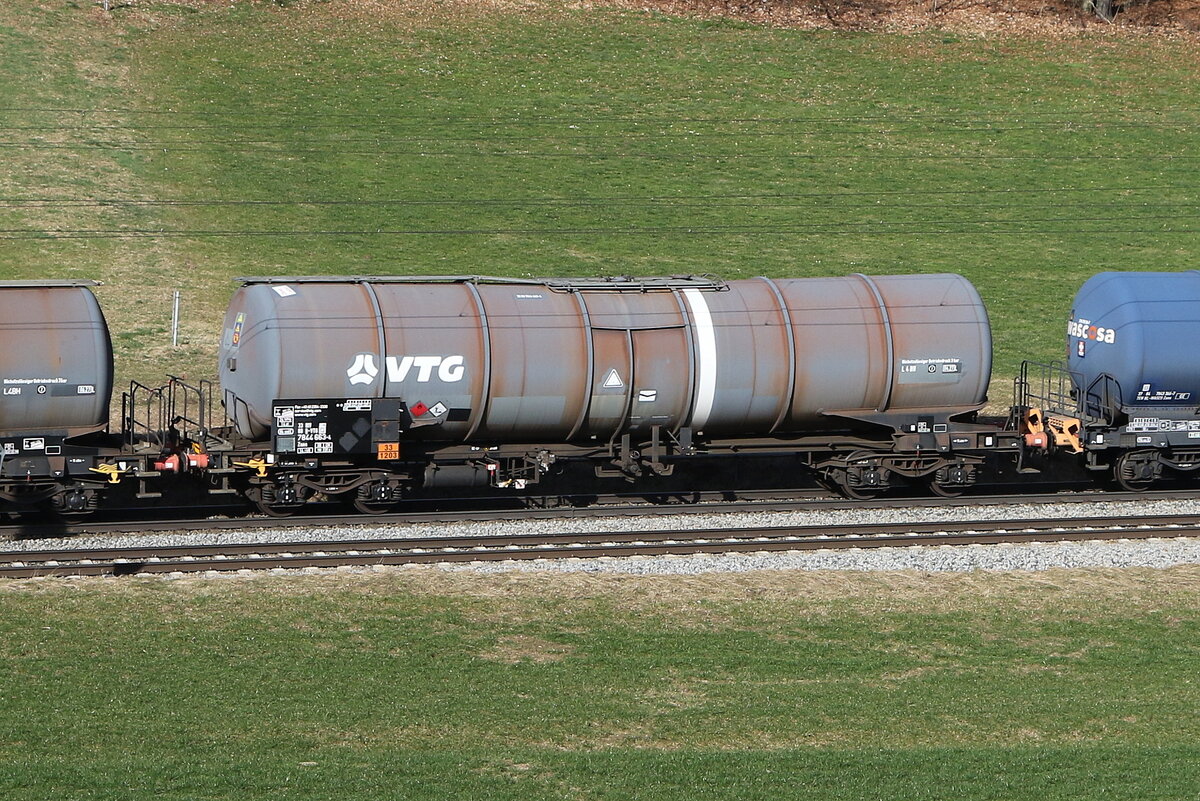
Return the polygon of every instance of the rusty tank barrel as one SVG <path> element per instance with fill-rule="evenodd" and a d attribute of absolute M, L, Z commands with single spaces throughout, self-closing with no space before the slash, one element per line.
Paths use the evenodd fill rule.
<path fill-rule="evenodd" d="M 102 429 L 108 424 L 108 410 L 113 381 L 113 358 L 107 324 L 91 288 L 93 281 L 0 281 L 0 433 L 63 431 L 68 437 Z"/>
<path fill-rule="evenodd" d="M 271 429 L 273 400 L 310 398 L 391 398 L 404 400 L 415 424 L 406 436 L 461 442 L 561 442 L 610 439 L 626 432 L 690 428 L 698 434 L 736 436 L 783 434 L 830 427 L 829 415 L 856 417 L 901 410 L 967 411 L 984 403 L 991 370 L 991 339 L 987 315 L 976 289 L 961 275 L 925 275 L 719 281 L 693 277 L 587 280 L 518 280 L 475 277 L 249 278 L 233 296 L 224 324 L 219 366 L 226 405 L 241 434 L 260 439 Z"/>

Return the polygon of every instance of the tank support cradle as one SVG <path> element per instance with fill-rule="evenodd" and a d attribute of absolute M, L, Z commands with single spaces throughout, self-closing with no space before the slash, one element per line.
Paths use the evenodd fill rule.
<path fill-rule="evenodd" d="M 664 462 L 664 458 L 673 453 L 687 455 L 696 452 L 691 428 L 682 428 L 676 436 L 667 431 L 665 443 L 662 427 L 654 424 L 650 432 L 650 440 L 634 447 L 631 433 L 621 435 L 620 440 L 610 443 L 610 464 L 616 468 L 600 465 L 595 466 L 595 476 L 603 478 L 624 478 L 631 483 L 648 472 L 658 476 L 671 476 L 675 465 Z"/>

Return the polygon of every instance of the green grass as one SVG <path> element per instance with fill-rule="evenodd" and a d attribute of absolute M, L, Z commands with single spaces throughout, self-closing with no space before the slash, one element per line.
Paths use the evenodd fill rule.
<path fill-rule="evenodd" d="M 474 11 L 452 1 L 361 12 L 346 3 L 136 3 L 108 15 L 84 0 L 17 0 L 0 16 L 0 278 L 100 277 L 123 377 L 153 382 L 167 370 L 211 377 L 222 310 L 237 275 L 329 273 L 554 275 L 712 273 L 727 277 L 949 271 L 967 274 L 988 300 L 998 347 L 993 394 L 1001 397 L 1021 358 L 1058 355 L 1071 295 L 1087 276 L 1102 269 L 1194 269 L 1198 263 L 1194 42 L 1111 33 L 1054 39 L 804 32 L 629 11 L 565 10 L 547 2 L 518 12 Z M 0 796 L 25 799 L 197 798 L 968 799 L 1188 798 L 1198 784 L 1195 572 L 1048 579 L 764 577 L 720 580 L 436 579 L 423 572 L 355 581 L 33 583 L 0 593 Z M 170 295 L 184 290 L 184 345 L 169 347 Z"/>
<path fill-rule="evenodd" d="M 1200 780 L 1195 569 L 1169 571 L 1056 573 L 1041 577 L 965 576 L 892 577 L 765 574 L 707 579 L 447 576 L 432 570 L 356 577 L 235 581 L 54 582 L 1 589 L 0 793 L 11 798 L 426 798 L 735 799 L 758 798 L 1188 798 Z"/>
<path fill-rule="evenodd" d="M 53 148 L 16 149 L 36 180 L 9 175 L 12 196 L 154 201 L 86 207 L 5 207 L 6 229 L 32 231 L 33 239 L 7 240 L 0 273 L 25 276 L 85 272 L 112 280 L 104 296 L 119 327 L 169 320 L 169 290 L 184 289 L 188 351 L 158 347 L 138 372 L 175 357 L 195 374 L 212 374 L 218 316 L 237 276 L 246 274 L 395 273 L 538 275 L 713 273 L 726 277 L 956 271 L 977 283 L 991 309 L 997 349 L 995 388 L 1001 395 L 1023 357 L 1057 357 L 1071 297 L 1086 276 L 1103 269 L 1185 269 L 1197 267 L 1194 43 L 1099 33 L 1047 40 L 924 33 L 897 35 L 793 31 L 637 12 L 558 9 L 547 3 L 519 13 L 472 11 L 456 3 L 361 12 L 343 1 L 303 5 L 139 3 L 106 17 L 82 4 L 44 2 L 17 13 L 4 37 L 9 86 L 1 90 L 17 124 L 50 126 L 43 134 L 9 130 L 13 141 L 52 140 Z M 54 80 L 26 82 L 31 56 Z M 38 231 L 104 231 L 63 240 Z"/>

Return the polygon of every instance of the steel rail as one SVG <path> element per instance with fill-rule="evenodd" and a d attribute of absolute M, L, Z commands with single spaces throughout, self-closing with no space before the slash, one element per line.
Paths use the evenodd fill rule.
<path fill-rule="evenodd" d="M 292 517 L 157 517 L 153 519 L 115 520 L 102 519 L 45 521 L 36 519 L 21 523 L 0 525 L 0 541 L 76 536 L 83 534 L 119 534 L 144 532 L 229 531 L 358 525 L 371 526 L 416 523 L 438 523 L 544 519 L 561 519 L 672 515 L 731 514 L 750 512 L 772 512 L 874 509 L 940 508 L 970 506 L 1038 505 L 1161 500 L 1197 500 L 1200 496 L 1200 490 L 1164 490 L 1134 493 L 1128 492 L 1083 491 L 932 498 L 882 498 L 859 501 L 836 497 L 780 498 L 780 494 L 759 493 L 760 499 L 655 502 L 611 496 L 593 506 L 523 507 L 450 509 L 438 511 L 425 508 L 374 515 L 355 513 L 298 514 Z"/>
<path fill-rule="evenodd" d="M 1092 518 L 1073 520 L 965 521 L 913 524 L 861 524 L 834 526 L 768 527 L 725 529 L 574 533 L 551 535 L 530 534 L 275 543 L 202 545 L 0 552 L 0 577 L 118 575 L 258 569 L 416 564 L 421 563 L 735 553 L 827 549 L 962 545 L 1192 537 L 1200 536 L 1200 517 L 1158 516 Z"/>

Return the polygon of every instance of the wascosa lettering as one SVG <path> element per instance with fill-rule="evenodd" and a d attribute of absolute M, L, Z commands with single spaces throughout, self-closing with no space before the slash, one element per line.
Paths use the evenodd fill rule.
<path fill-rule="evenodd" d="M 1067 331 L 1069 336 L 1110 344 L 1115 342 L 1116 333 L 1114 329 L 1094 325 L 1088 320 L 1082 318 L 1073 321 L 1069 321 Z"/>
<path fill-rule="evenodd" d="M 463 380 L 465 373 L 465 357 L 461 354 L 447 356 L 390 356 L 385 359 L 386 378 L 389 382 L 398 383 L 411 378 L 420 383 L 426 383 L 432 381 L 435 375 L 440 382 L 453 383 Z M 346 371 L 350 384 L 372 384 L 379 372 L 373 353 L 359 353 Z"/>

